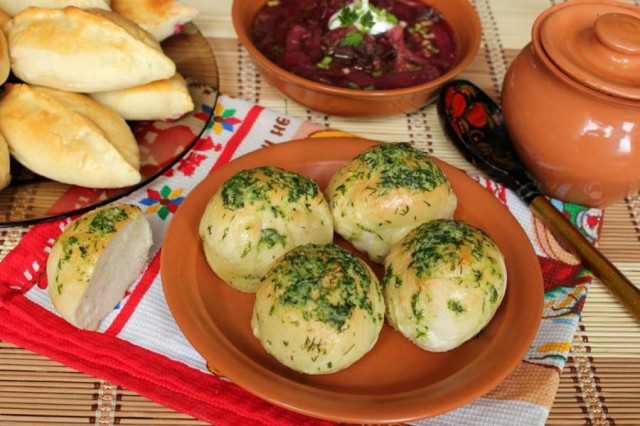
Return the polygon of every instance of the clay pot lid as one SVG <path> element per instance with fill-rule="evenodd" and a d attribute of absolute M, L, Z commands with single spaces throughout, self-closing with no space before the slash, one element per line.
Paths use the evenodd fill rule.
<path fill-rule="evenodd" d="M 572 78 L 587 86 L 607 94 L 632 100 L 640 100 L 640 8 L 616 2 L 577 1 L 564 4 L 547 15 L 540 25 L 539 36 L 542 47 L 553 63 Z"/>

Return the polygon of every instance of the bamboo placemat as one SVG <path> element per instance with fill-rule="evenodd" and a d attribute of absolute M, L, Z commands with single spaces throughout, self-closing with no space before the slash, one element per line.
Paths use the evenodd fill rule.
<path fill-rule="evenodd" d="M 597 279 L 591 286 L 569 357 L 562 375 L 557 395 L 547 425 L 640 425 L 640 327 L 609 294 Z M 87 424 L 129 424 L 133 425 L 204 424 L 188 416 L 158 405 L 134 393 L 72 370 L 55 362 L 5 342 L 0 342 L 0 425 Z M 427 151 L 437 143 L 439 158 L 465 170 L 473 170 L 446 141 L 433 107 L 428 107 L 416 113 L 384 119 L 358 120 L 326 116 L 309 110 L 283 97 L 262 79 L 233 35 L 228 10 L 231 0 L 218 1 L 220 9 L 207 0 L 189 1 L 204 11 L 197 23 L 205 34 L 217 36 L 209 38 L 218 62 L 222 93 L 240 97 L 278 111 L 375 139 L 411 141 Z M 500 84 L 510 62 L 529 39 L 531 25 L 538 14 L 556 1 L 552 0 L 475 0 L 474 4 L 481 19 L 485 36 L 479 55 L 462 77 L 472 80 L 495 98 L 499 98 Z M 634 283 L 640 283 L 640 197 L 636 196 L 606 208 L 599 247 Z M 13 248 L 26 228 L 0 229 L 0 259 Z"/>

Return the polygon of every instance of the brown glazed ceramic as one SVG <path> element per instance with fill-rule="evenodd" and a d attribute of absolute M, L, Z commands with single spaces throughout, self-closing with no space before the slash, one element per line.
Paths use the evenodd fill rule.
<path fill-rule="evenodd" d="M 377 142 L 345 137 L 300 140 L 271 146 L 247 154 L 217 169 L 203 180 L 186 198 L 170 223 L 163 243 L 161 266 L 163 290 L 171 312 L 184 335 L 213 368 L 250 392 L 283 407 L 312 416 L 348 423 L 402 422 L 436 415 L 463 405 L 481 396 L 500 383 L 519 364 L 531 345 L 541 320 L 543 305 L 543 285 L 539 262 L 526 234 L 511 213 L 488 191 L 461 171 L 441 161 L 434 160 L 448 177 L 458 198 L 458 205 L 455 216 L 483 229 L 499 246 L 505 257 L 509 280 L 504 300 L 488 326 L 475 337 L 454 350 L 439 353 L 423 351 L 385 323 L 373 349 L 353 365 L 337 373 L 322 375 L 308 375 L 293 371 L 268 354 L 252 333 L 250 321 L 255 295 L 236 291 L 220 279 L 208 266 L 198 232 L 198 225 L 207 202 L 223 182 L 239 170 L 267 165 L 281 167 L 315 179 L 323 189 L 333 174 L 346 162 Z M 382 266 L 369 263 L 380 279 L 383 273 Z M 336 237 L 336 242 L 355 252 L 352 246 Z"/>
<path fill-rule="evenodd" d="M 619 2 L 598 0 L 576 0 L 551 7 L 541 14 L 534 23 L 531 42 L 520 53 L 510 67 L 504 81 L 502 99 L 504 117 L 511 137 L 519 155 L 538 180 L 543 191 L 556 198 L 589 206 L 603 207 L 638 191 L 640 186 L 640 8 Z"/>
<path fill-rule="evenodd" d="M 479 48 L 481 37 L 481 26 L 473 6 L 466 0 L 431 0 L 427 2 L 441 12 L 451 25 L 457 37 L 458 46 L 456 63 L 448 72 L 436 79 L 426 83 L 406 88 L 390 90 L 367 91 L 336 87 L 311 81 L 284 70 L 270 61 L 256 49 L 252 41 L 252 30 L 255 15 L 267 0 L 233 0 L 232 19 L 238 38 L 249 53 L 265 79 L 288 97 L 311 109 L 335 115 L 355 117 L 372 117 L 387 116 L 415 111 L 435 98 L 438 88 L 445 82 L 455 77 L 470 64 L 476 55 Z"/>

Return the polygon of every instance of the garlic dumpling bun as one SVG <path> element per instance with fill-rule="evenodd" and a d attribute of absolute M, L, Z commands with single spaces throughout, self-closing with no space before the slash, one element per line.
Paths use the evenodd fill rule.
<path fill-rule="evenodd" d="M 423 349 L 430 351 L 446 351 L 456 348 L 474 336 L 486 326 L 494 315 L 503 299 L 507 284 L 507 272 L 503 255 L 494 242 L 479 228 L 458 220 L 436 220 L 422 225 L 412 231 L 397 244 L 393 246 L 385 262 L 385 274 L 383 280 L 384 295 L 387 306 L 387 319 L 394 328 Z"/>
<path fill-rule="evenodd" d="M 420 224 L 436 219 L 452 217 L 457 205 L 457 199 L 447 178 L 426 153 L 417 149 L 406 143 L 383 143 L 368 149 L 343 166 L 331 179 L 325 191 L 331 207 L 336 232 L 354 245 L 356 249 L 367 253 L 372 262 L 382 263 L 391 246 Z"/>
<path fill-rule="evenodd" d="M 201 219 L 199 230 L 208 264 L 220 278 L 236 289 L 245 292 L 255 292 L 263 276 L 277 258 L 297 246 L 309 243 L 325 244 L 333 240 L 333 225 L 328 204 L 314 180 L 276 167 L 262 167 L 240 171 L 224 182 L 208 203 Z"/>
<path fill-rule="evenodd" d="M 378 280 L 368 265 L 352 253 L 332 243 L 324 245 L 310 244 L 298 247 L 283 256 L 266 275 L 257 292 L 251 323 L 253 332 L 268 353 L 285 365 L 297 371 L 309 374 L 323 374 L 336 372 L 349 366 L 366 354 L 375 345 L 384 322 L 385 305 Z"/>

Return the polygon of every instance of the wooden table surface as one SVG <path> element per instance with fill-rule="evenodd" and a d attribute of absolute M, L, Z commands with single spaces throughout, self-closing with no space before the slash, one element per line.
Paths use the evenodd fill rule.
<path fill-rule="evenodd" d="M 590 289 L 547 425 L 640 425 L 640 326 L 609 294 L 599 281 L 595 279 Z M 158 405 L 132 392 L 75 371 L 6 342 L 0 342 L 0 424 L 154 424 L 203 424 L 193 418 Z M 348 119 L 324 115 L 307 109 L 285 98 L 261 79 L 235 36 L 230 16 L 231 0 L 183 0 L 202 11 L 195 22 L 211 43 L 219 68 L 222 93 L 243 98 L 282 112 L 363 136 L 385 140 L 407 140 L 445 145 L 446 141 L 439 127 L 434 107 L 428 107 L 416 113 L 375 120 Z M 462 77 L 473 80 L 498 100 L 502 80 L 510 62 L 530 38 L 530 31 L 535 17 L 558 0 L 472 0 L 483 26 L 484 38 L 478 57 Z M 640 197 L 635 196 L 615 204 L 605 210 L 599 247 L 636 285 L 640 285 Z M 0 229 L 0 258 L 4 256 L 19 239 L 23 229 Z M 442 159 L 465 170 L 473 169 L 452 148 L 439 155 Z M 627 2 L 639 5 L 638 0 Z"/>

